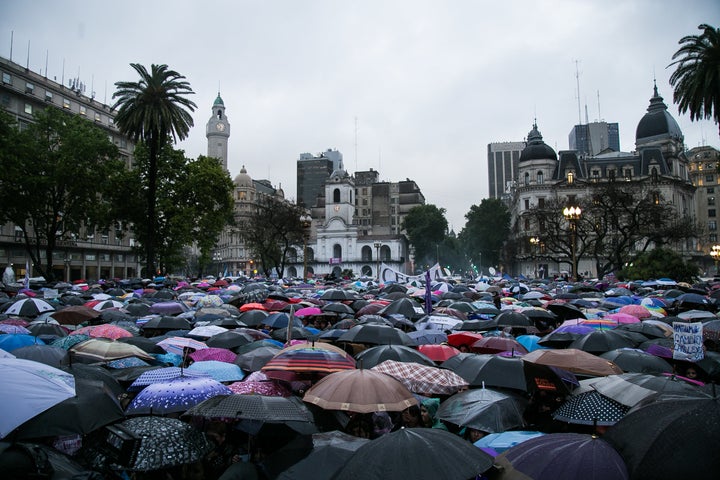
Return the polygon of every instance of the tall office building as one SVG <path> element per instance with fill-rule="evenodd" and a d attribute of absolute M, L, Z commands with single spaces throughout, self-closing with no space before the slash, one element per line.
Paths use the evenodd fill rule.
<path fill-rule="evenodd" d="M 587 156 L 595 156 L 609 149 L 616 152 L 620 152 L 619 133 L 618 123 L 609 123 L 602 121 L 600 122 L 594 122 L 581 125 L 575 125 L 569 135 L 569 148 Z"/>
<path fill-rule="evenodd" d="M 334 171 L 343 169 L 342 154 L 337 150 L 329 149 L 315 156 L 309 153 L 301 153 L 297 161 L 297 199 L 298 205 L 308 209 L 314 207 L 317 197 L 323 195 L 326 181 Z"/>
<path fill-rule="evenodd" d="M 524 142 L 495 142 L 488 144 L 488 165 L 489 197 L 500 199 L 508 192 L 510 187 L 517 178 L 518 165 L 520 154 L 527 144 Z"/>

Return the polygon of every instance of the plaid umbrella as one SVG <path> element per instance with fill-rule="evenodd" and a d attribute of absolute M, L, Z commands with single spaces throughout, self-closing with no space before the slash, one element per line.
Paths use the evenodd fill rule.
<path fill-rule="evenodd" d="M 203 401 L 216 395 L 232 393 L 228 388 L 215 380 L 207 377 L 181 377 L 173 380 L 151 384 L 138 393 L 126 410 L 126 414 L 130 415 L 145 414 L 151 414 L 162 415 L 170 413 L 183 412 Z"/>
<path fill-rule="evenodd" d="M 152 471 L 183 464 L 190 464 L 198 461 L 213 449 L 204 434 L 189 424 L 178 419 L 153 416 L 130 418 L 117 425 L 129 431 L 140 438 L 140 445 L 137 450 L 137 454 L 130 465 L 123 465 L 126 469 L 134 471 Z"/>
<path fill-rule="evenodd" d="M 206 344 L 191 338 L 174 336 L 176 337 L 172 337 L 166 338 L 157 343 L 158 345 L 170 353 L 181 355 L 183 355 L 185 347 L 196 350 L 208 348 Z"/>
<path fill-rule="evenodd" d="M 233 363 L 238 355 L 233 352 L 224 348 L 208 347 L 208 348 L 197 350 L 189 355 L 192 360 L 196 362 L 201 361 L 206 361 L 211 360 L 229 363 Z"/>
<path fill-rule="evenodd" d="M 468 386 L 468 382 L 458 375 L 451 371 L 416 363 L 403 362 L 399 362 L 392 360 L 387 360 L 371 368 L 371 369 L 391 376 L 402 383 L 412 392 L 428 396 L 436 394 L 445 395 L 450 395 Z"/>
<path fill-rule="evenodd" d="M 186 371 L 203 373 L 207 374 L 215 380 L 219 382 L 224 382 L 239 381 L 243 379 L 245 375 L 239 366 L 232 363 L 228 363 L 220 361 L 210 360 L 205 361 L 198 361 L 191 364 Z"/>
<path fill-rule="evenodd" d="M 570 396 L 553 414 L 553 418 L 560 421 L 575 424 L 586 425 L 609 426 L 613 425 L 622 418 L 623 418 L 630 408 L 608 397 L 606 397 L 595 390 L 586 391 Z"/>

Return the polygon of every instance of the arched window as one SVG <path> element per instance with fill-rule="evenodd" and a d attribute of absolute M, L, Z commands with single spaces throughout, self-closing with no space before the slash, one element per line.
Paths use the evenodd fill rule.
<path fill-rule="evenodd" d="M 335 188 L 333 192 L 333 203 L 339 203 L 340 201 L 340 190 L 339 188 Z"/>
<path fill-rule="evenodd" d="M 333 247 L 333 258 L 340 259 L 342 258 L 342 249 L 341 245 L 337 244 L 336 243 Z"/>
<path fill-rule="evenodd" d="M 571 171 L 567 173 L 567 183 L 569 184 L 573 184 L 574 182 L 574 172 Z"/>
<path fill-rule="evenodd" d="M 364 276 L 368 277 L 372 276 L 372 268 L 368 265 L 364 265 L 361 269 L 361 274 Z"/>
<path fill-rule="evenodd" d="M 287 259 L 289 263 L 294 263 L 298 261 L 298 253 L 296 249 L 294 248 L 289 248 L 287 254 Z"/>
<path fill-rule="evenodd" d="M 651 179 L 652 183 L 658 183 L 658 172 L 656 167 L 652 167 L 651 174 Z"/>
<path fill-rule="evenodd" d="M 371 247 L 366 245 L 362 247 L 361 252 L 361 261 L 365 262 L 369 262 L 373 260 L 372 249 Z"/>
<path fill-rule="evenodd" d="M 222 111 L 220 108 L 217 112 L 217 117 L 218 119 L 222 119 Z"/>
<path fill-rule="evenodd" d="M 528 186 L 530 183 L 530 174 L 527 172 L 526 171 L 524 178 L 524 182 L 525 186 Z"/>
<path fill-rule="evenodd" d="M 380 260 L 383 261 L 390 261 L 391 259 L 391 251 L 389 246 L 385 245 L 383 245 L 380 249 Z"/>
<path fill-rule="evenodd" d="M 311 247 L 307 247 L 305 251 L 306 253 L 308 263 L 314 261 L 315 257 L 314 256 L 314 251 Z"/>
<path fill-rule="evenodd" d="M 536 180 L 538 185 L 542 185 L 544 182 L 543 172 L 542 171 L 538 171 L 537 173 Z"/>

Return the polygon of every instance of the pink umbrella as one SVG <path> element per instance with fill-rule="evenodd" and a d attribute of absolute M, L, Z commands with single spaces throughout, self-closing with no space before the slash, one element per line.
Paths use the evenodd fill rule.
<path fill-rule="evenodd" d="M 233 363 L 237 356 L 235 353 L 227 349 L 221 348 L 210 347 L 195 351 L 188 356 L 194 361 L 211 361 L 211 360 L 229 363 Z"/>
<path fill-rule="evenodd" d="M 270 396 L 277 396 L 288 397 L 293 394 L 290 390 L 277 381 L 269 378 L 262 372 L 253 372 L 242 381 L 233 383 L 228 386 L 235 394 L 256 394 Z"/>
<path fill-rule="evenodd" d="M 631 315 L 636 317 L 639 319 L 649 318 L 653 316 L 651 312 L 643 305 L 638 305 L 632 304 L 634 305 L 626 305 L 620 308 L 619 313 L 623 313 Z"/>
<path fill-rule="evenodd" d="M 615 321 L 619 324 L 627 324 L 636 323 L 640 322 L 640 318 L 636 316 L 626 313 L 617 312 L 617 313 L 608 314 L 603 318 L 610 319 Z"/>
<path fill-rule="evenodd" d="M 83 327 L 72 332 L 70 335 L 83 334 L 88 335 L 93 338 L 106 338 L 116 340 L 120 338 L 131 337 L 133 336 L 133 334 L 122 328 L 115 325 L 107 324 L 100 325 Z"/>
<path fill-rule="evenodd" d="M 300 317 L 318 315 L 322 315 L 323 311 L 319 308 L 315 307 L 306 307 L 298 310 L 294 313 L 294 315 Z"/>

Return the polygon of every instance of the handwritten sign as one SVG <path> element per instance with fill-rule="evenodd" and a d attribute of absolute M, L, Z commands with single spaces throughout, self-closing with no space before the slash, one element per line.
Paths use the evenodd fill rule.
<path fill-rule="evenodd" d="M 700 322 L 691 323 L 679 322 L 673 322 L 673 336 L 674 342 L 673 359 L 695 362 L 704 358 L 703 339 L 703 324 Z"/>

